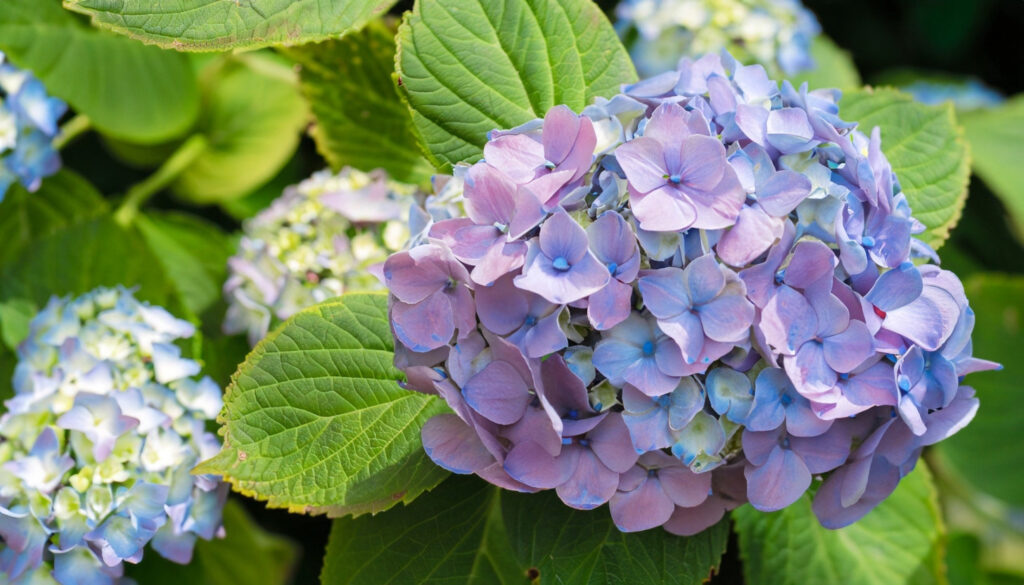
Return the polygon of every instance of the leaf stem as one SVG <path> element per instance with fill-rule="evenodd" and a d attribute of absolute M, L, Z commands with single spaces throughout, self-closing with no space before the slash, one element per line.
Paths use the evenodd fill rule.
<path fill-rule="evenodd" d="M 121 226 L 127 226 L 132 222 L 142 204 L 158 192 L 164 189 L 200 156 L 207 150 L 209 143 L 205 136 L 196 134 L 187 139 L 152 175 L 129 188 L 123 201 L 114 214 L 115 219 Z"/>
<path fill-rule="evenodd" d="M 57 135 L 52 142 L 55 149 L 60 150 L 64 148 L 80 135 L 91 129 L 91 120 L 83 114 L 77 114 L 61 126 Z"/>

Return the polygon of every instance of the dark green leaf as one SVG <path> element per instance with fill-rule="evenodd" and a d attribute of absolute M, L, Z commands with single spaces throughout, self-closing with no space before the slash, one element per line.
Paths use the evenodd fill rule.
<path fill-rule="evenodd" d="M 868 89 L 850 92 L 844 95 L 840 104 L 840 114 L 843 119 L 858 122 L 859 128 L 868 135 L 875 126 L 880 126 L 882 149 L 890 161 L 909 202 L 914 217 L 924 223 L 927 229 L 920 237 L 936 249 L 944 242 L 959 219 L 967 196 L 967 187 L 970 173 L 969 158 L 962 130 L 957 124 L 952 106 L 948 103 L 941 106 L 926 106 L 915 101 L 908 95 L 892 89 Z"/>
<path fill-rule="evenodd" d="M 164 0 L 157 2 L 146 0 L 65 0 L 65 7 L 92 17 L 94 23 L 148 43 L 179 50 L 210 51 L 312 42 L 339 36 L 358 29 L 372 18 L 386 12 L 396 0 L 334 0 L 327 2 L 316 0 Z"/>
<path fill-rule="evenodd" d="M 480 157 L 487 132 L 497 128 L 509 128 L 542 116 L 551 107 L 562 103 L 579 112 L 597 96 L 610 97 L 618 93 L 621 84 L 635 81 L 636 75 L 632 62 L 605 16 L 591 0 L 418 0 L 399 28 L 396 68 L 403 94 L 412 110 L 414 125 L 427 151 L 437 166 L 446 168 L 459 161 L 474 161 Z"/>
<path fill-rule="evenodd" d="M 1024 492 L 1021 488 L 1024 477 L 1024 452 L 1015 440 L 1007 439 L 1019 435 L 1021 419 L 1024 415 L 1024 406 L 1018 398 L 1019 381 L 1024 378 L 1024 364 L 1017 353 L 1024 342 L 1024 277 L 981 274 L 969 279 L 965 285 L 976 320 L 973 339 L 974 356 L 1003 363 L 1005 370 L 971 374 L 965 382 L 976 389 L 980 402 L 978 413 L 970 425 L 937 447 L 944 458 L 972 487 L 1018 507 L 1024 507 Z"/>
<path fill-rule="evenodd" d="M 201 472 L 221 475 L 241 493 L 267 501 L 270 506 L 335 516 L 383 511 L 399 502 L 408 502 L 439 483 L 448 473 L 433 464 L 422 451 L 419 428 L 431 416 L 446 409 L 438 398 L 400 389 L 401 372 L 393 367 L 392 340 L 387 314 L 386 294 L 348 294 L 298 313 L 260 342 L 237 371 L 226 393 L 221 418 L 224 449 L 216 457 L 200 465 Z"/>
<path fill-rule="evenodd" d="M 688 538 L 674 536 L 658 529 L 636 534 L 623 534 L 615 528 L 606 508 L 587 512 L 568 509 L 553 493 L 524 494 L 502 491 L 475 478 L 455 476 L 408 507 L 397 508 L 375 518 L 336 519 L 329 542 L 322 579 L 323 585 L 339 585 L 367 583 L 509 585 L 536 583 L 553 583 L 568 585 L 700 584 L 717 568 L 728 538 L 728 525 L 725 521 L 699 535 Z"/>
<path fill-rule="evenodd" d="M 123 228 L 109 216 L 102 217 L 71 225 L 33 242 L 30 254 L 25 254 L 7 266 L 0 276 L 0 300 L 24 297 L 43 307 L 51 295 L 81 294 L 99 286 L 116 286 L 139 287 L 137 297 L 165 306 L 174 298 L 174 289 L 163 273 L 160 261 L 153 255 L 140 235 L 133 230 Z"/>
<path fill-rule="evenodd" d="M 41 187 L 36 193 L 29 193 L 18 185 L 13 185 L 0 205 L 0 232 L 3 236 L 3 244 L 0 248 L 0 266 L 4 266 L 27 252 L 28 245 L 35 240 L 51 234 L 69 225 L 104 214 L 108 211 L 107 205 L 100 194 L 85 180 L 70 170 L 64 169 L 43 182 Z"/>
<path fill-rule="evenodd" d="M 188 215 L 168 212 L 137 216 L 135 223 L 154 255 L 160 262 L 169 279 L 173 282 L 183 304 L 193 313 L 198 315 L 220 298 L 223 284 L 226 277 L 226 264 L 231 252 L 229 237 L 213 224 Z"/>
<path fill-rule="evenodd" d="M 197 84 L 187 59 L 182 55 L 142 45 L 127 39 L 92 29 L 64 10 L 58 0 L 4 0 L 0 5 L 0 49 L 18 66 L 29 69 L 45 83 L 49 92 L 65 100 L 77 111 L 88 116 L 94 126 L 111 136 L 149 143 L 169 139 L 186 131 L 195 120 L 199 106 Z"/>
<path fill-rule="evenodd" d="M 183 566 L 175 564 L 160 557 L 155 551 L 146 550 L 143 562 L 136 565 L 128 565 L 128 575 L 143 585 L 230 585 L 286 585 L 296 558 L 296 547 L 283 538 L 265 531 L 253 521 L 238 502 L 229 499 L 224 510 L 225 538 L 209 541 L 197 540 L 192 563 Z"/>
<path fill-rule="evenodd" d="M 394 32 L 380 21 L 374 21 L 361 31 L 340 39 L 301 47 L 288 52 L 301 64 L 301 87 L 317 121 L 312 133 L 320 152 L 336 171 L 347 165 L 366 171 L 382 167 L 396 180 L 409 183 L 425 183 L 434 170 L 418 146 L 408 108 L 399 99 L 393 78 L 395 49 Z"/>
<path fill-rule="evenodd" d="M 830 530 L 821 526 L 811 510 L 811 496 L 806 494 L 794 504 L 778 512 L 762 513 L 747 505 L 733 511 L 746 580 L 749 585 L 802 585 L 813 584 L 876 585 L 945 583 L 942 553 L 944 531 L 931 475 L 922 461 L 906 478 L 890 497 L 857 523 L 838 530 Z"/>

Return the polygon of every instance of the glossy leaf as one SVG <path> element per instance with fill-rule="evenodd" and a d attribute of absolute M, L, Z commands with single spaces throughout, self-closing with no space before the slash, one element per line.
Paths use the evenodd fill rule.
<path fill-rule="evenodd" d="M 210 63 L 202 72 L 204 106 L 196 130 L 207 138 L 209 149 L 183 172 L 173 186 L 174 193 L 197 203 L 211 203 L 243 197 L 276 175 L 293 154 L 300 138 L 300 133 L 307 121 L 307 108 L 298 91 L 290 70 L 270 56 L 262 54 L 247 55 Z"/>
<path fill-rule="evenodd" d="M 562 103 L 579 112 L 597 96 L 610 97 L 618 93 L 621 84 L 634 81 L 637 76 L 628 55 L 605 16 L 591 0 L 418 0 L 399 28 L 396 66 L 402 93 L 411 108 L 414 125 L 427 152 L 436 165 L 446 168 L 459 161 L 474 161 L 480 157 L 487 133 L 493 129 L 510 128 L 544 115 L 549 108 Z"/>
<path fill-rule="evenodd" d="M 375 518 L 342 519 L 335 521 L 326 556 L 322 581 L 324 585 L 368 583 L 512 585 L 534 583 L 556 583 L 566 585 L 652 584 L 695 585 L 704 582 L 717 567 L 728 540 L 728 524 L 723 522 L 692 538 L 677 537 L 658 529 L 627 535 L 616 530 L 606 508 L 586 512 L 569 509 L 552 493 L 524 494 L 502 491 L 475 478 L 455 476 L 408 507 L 397 508 Z"/>
<path fill-rule="evenodd" d="M 944 242 L 960 218 L 966 198 L 970 170 L 968 153 L 962 130 L 958 125 L 951 105 L 927 106 L 914 101 L 909 95 L 887 88 L 869 89 L 847 92 L 840 103 L 840 114 L 843 119 L 858 122 L 861 130 L 869 134 L 875 125 L 881 128 L 882 149 L 891 163 L 911 207 L 913 216 L 925 224 L 927 230 L 918 237 L 937 248 Z"/>
<path fill-rule="evenodd" d="M 4 0 L 0 5 L 0 48 L 16 65 L 30 70 L 44 82 L 49 93 L 65 100 L 77 111 L 88 116 L 94 126 L 109 135 L 138 142 L 152 143 L 173 138 L 187 130 L 195 120 L 199 109 L 199 95 L 193 71 L 184 55 L 151 47 L 90 28 L 62 8 L 59 0 Z"/>
<path fill-rule="evenodd" d="M 973 169 L 999 198 L 1010 213 L 1018 237 L 1024 239 L 1024 169 L 1020 162 L 1024 156 L 1024 95 L 1020 95 L 994 109 L 981 109 L 960 114 L 972 152 Z"/>
<path fill-rule="evenodd" d="M 393 78 L 395 49 L 394 32 L 380 21 L 374 21 L 361 31 L 340 39 L 304 46 L 288 52 L 301 66 L 301 88 L 317 121 L 312 132 L 319 151 L 336 171 L 347 165 L 366 171 L 383 167 L 395 180 L 417 184 L 427 182 L 434 170 L 418 146 L 409 110 L 399 99 Z"/>
<path fill-rule="evenodd" d="M 401 372 L 393 368 L 392 342 L 384 294 L 351 294 L 330 300 L 296 314 L 257 345 L 237 371 L 225 395 L 225 407 L 220 417 L 224 446 L 220 454 L 199 466 L 202 472 L 222 475 L 241 493 L 267 501 L 269 506 L 334 516 L 382 511 L 400 502 L 408 502 L 439 483 L 447 474 L 425 457 L 420 438 L 420 427 L 427 418 L 446 409 L 438 398 L 400 389 Z"/>
<path fill-rule="evenodd" d="M 1013 506 L 1024 507 L 1024 491 L 1021 487 L 1024 476 L 1024 453 L 1017 442 L 1007 438 L 1019 435 L 1024 409 L 1019 398 L 1019 382 L 1024 376 L 1024 366 L 1019 357 L 1019 349 L 1024 342 L 1024 277 L 980 274 L 965 282 L 966 291 L 976 318 L 973 340 L 973 352 L 975 356 L 999 362 L 1006 368 L 1001 371 L 980 372 L 970 375 L 965 382 L 976 389 L 980 402 L 978 413 L 970 425 L 937 447 L 944 459 L 973 488 L 996 497 Z"/>
<path fill-rule="evenodd" d="M 145 42 L 179 50 L 212 51 L 311 42 L 339 36 L 358 29 L 369 20 L 389 9 L 396 0 L 335 0 L 327 2 L 320 0 L 175 0 L 156 2 L 145 0 L 64 0 L 66 8 L 91 16 L 95 24 Z"/>
<path fill-rule="evenodd" d="M 811 583 L 842 583 L 846 585 L 873 585 L 945 583 L 942 553 L 944 538 L 936 491 L 929 472 L 922 461 L 916 469 L 904 478 L 894 493 L 860 521 L 837 531 L 821 527 L 811 509 L 811 498 L 806 494 L 790 507 L 771 513 L 760 512 L 747 505 L 733 512 L 746 581 L 750 585 L 805 585 Z"/>

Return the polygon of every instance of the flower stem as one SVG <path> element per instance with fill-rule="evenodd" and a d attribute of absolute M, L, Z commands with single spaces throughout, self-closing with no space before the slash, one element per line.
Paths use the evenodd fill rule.
<path fill-rule="evenodd" d="M 79 136 L 91 129 L 91 122 L 88 117 L 82 114 L 77 114 L 72 118 L 61 126 L 59 132 L 52 142 L 55 149 L 61 150 Z"/>
<path fill-rule="evenodd" d="M 142 204 L 158 192 L 164 189 L 200 156 L 208 149 L 208 142 L 205 136 L 197 134 L 189 138 L 150 176 L 129 188 L 123 201 L 114 214 L 115 220 L 123 226 L 130 225 Z"/>

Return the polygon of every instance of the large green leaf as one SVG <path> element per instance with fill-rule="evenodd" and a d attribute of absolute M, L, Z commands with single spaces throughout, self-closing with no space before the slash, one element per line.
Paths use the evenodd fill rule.
<path fill-rule="evenodd" d="M 263 530 L 246 512 L 241 504 L 229 499 L 224 509 L 224 525 L 226 537 L 209 541 L 197 540 L 192 562 L 186 565 L 179 565 L 163 559 L 155 551 L 146 550 L 143 563 L 126 565 L 128 576 L 145 585 L 179 585 L 183 583 L 190 585 L 287 585 L 297 554 L 295 546 L 283 538 Z"/>
<path fill-rule="evenodd" d="M 36 193 L 30 193 L 17 184 L 11 187 L 0 206 L 0 232 L 3 236 L 3 243 L 0 247 L 0 266 L 4 266 L 27 252 L 30 243 L 55 232 L 71 224 L 102 215 L 108 211 L 107 204 L 93 186 L 72 171 L 64 169 L 43 181 L 41 188 Z"/>
<path fill-rule="evenodd" d="M 301 47 L 288 53 L 301 64 L 301 88 L 310 105 L 317 122 L 312 133 L 319 151 L 336 171 L 347 164 L 365 171 L 380 167 L 387 170 L 395 180 L 411 183 L 425 183 L 434 170 L 418 146 L 408 108 L 399 99 L 393 78 L 395 49 L 394 32 L 380 21 L 374 21 L 361 31 L 340 39 Z"/>
<path fill-rule="evenodd" d="M 969 279 L 965 285 L 976 320 L 973 338 L 973 355 L 1002 363 L 1006 370 L 971 374 L 965 382 L 977 390 L 980 406 L 977 415 L 970 425 L 937 447 L 944 458 L 972 487 L 1018 507 L 1024 507 L 1024 453 L 1014 438 L 1020 433 L 1020 422 L 1024 414 L 1024 406 L 1019 397 L 1019 385 L 1024 376 L 1024 364 L 1017 353 L 1024 342 L 1024 277 L 981 274 Z"/>
<path fill-rule="evenodd" d="M 836 45 L 831 39 L 824 35 L 819 35 L 813 40 L 810 51 L 816 65 L 811 69 L 789 78 L 796 88 L 802 83 L 807 82 L 810 89 L 830 88 L 851 89 L 861 87 L 861 81 L 860 76 L 849 53 Z"/>
<path fill-rule="evenodd" d="M 684 539 L 659 530 L 627 535 L 616 530 L 606 509 L 583 512 L 568 508 L 551 493 L 524 494 L 502 491 L 475 478 L 455 477 L 408 507 L 394 509 L 378 517 L 336 520 L 329 540 L 322 579 L 323 585 L 340 585 L 370 583 L 506 585 L 538 583 L 573 585 L 697 584 L 704 582 L 718 565 L 728 539 L 728 524 L 723 522 L 697 536 Z"/>
<path fill-rule="evenodd" d="M 4 268 L 0 276 L 0 301 L 15 298 L 29 299 L 39 306 L 44 306 L 51 295 L 80 294 L 101 286 L 116 286 L 139 287 L 137 297 L 161 305 L 166 305 L 175 298 L 173 287 L 164 274 L 160 262 L 149 249 L 141 236 L 134 230 L 120 226 L 111 216 L 107 215 L 65 227 L 31 243 L 31 254 L 25 254 Z"/>
<path fill-rule="evenodd" d="M 1012 216 L 1018 237 L 1024 239 L 1024 167 L 1021 163 L 1024 158 L 1024 95 L 1018 95 L 999 107 L 991 109 L 981 109 L 960 114 L 972 152 L 973 169 L 1002 201 Z"/>
<path fill-rule="evenodd" d="M 179 50 L 196 51 L 219 51 L 238 48 L 251 48 L 318 41 L 342 35 L 361 27 L 369 20 L 389 9 L 397 0 L 194 0 L 63 0 L 66 8 L 92 16 L 93 23 L 145 42 Z"/>
<path fill-rule="evenodd" d="M 136 217 L 135 224 L 169 278 L 174 284 L 183 304 L 194 314 L 198 315 L 219 299 L 226 274 L 226 262 L 232 251 L 229 237 L 215 225 L 191 216 L 179 213 L 152 213 Z"/>
<path fill-rule="evenodd" d="M 34 302 L 25 299 L 17 298 L 4 302 L 0 302 L 0 342 L 12 351 L 16 350 L 18 345 L 27 338 L 30 331 L 30 322 L 39 309 Z"/>
<path fill-rule="evenodd" d="M 420 427 L 429 417 L 447 408 L 438 398 L 404 390 L 397 385 L 403 374 L 392 366 L 393 347 L 384 294 L 348 294 L 300 312 L 259 343 L 238 370 L 224 397 L 225 407 L 220 417 L 224 446 L 220 454 L 200 466 L 201 472 L 222 475 L 240 492 L 267 501 L 270 506 L 334 516 L 378 512 L 403 501 L 408 502 L 439 483 L 448 474 L 425 457 L 420 440 Z"/>
<path fill-rule="evenodd" d="M 195 121 L 199 104 L 197 85 L 191 68 L 183 55 L 142 45 L 127 39 L 92 29 L 61 8 L 59 0 L 3 0 L 0 4 L 0 48 L 15 64 L 33 71 L 46 85 L 49 92 L 67 101 L 75 110 L 88 116 L 94 126 L 110 135 L 141 142 L 154 142 L 171 138 L 185 131 Z"/>
<path fill-rule="evenodd" d="M 838 530 L 829 530 L 821 526 L 812 512 L 810 495 L 805 495 L 793 505 L 778 512 L 762 513 L 747 505 L 734 511 L 733 517 L 738 535 L 746 582 L 750 585 L 800 585 L 841 583 L 845 585 L 899 585 L 945 583 L 942 555 L 944 532 L 935 490 L 929 470 L 920 462 L 915 470 L 905 477 L 892 495 L 857 523 Z"/>
<path fill-rule="evenodd" d="M 881 128 L 882 149 L 890 161 L 910 204 L 914 216 L 928 228 L 920 237 L 936 249 L 944 242 L 959 219 L 967 196 L 967 187 L 970 173 L 969 156 L 963 136 L 963 130 L 958 126 L 952 105 L 926 106 L 915 101 L 908 95 L 889 88 L 868 89 L 846 93 L 840 103 L 840 115 L 846 120 L 858 122 L 861 130 L 868 134 L 875 125 Z"/>
<path fill-rule="evenodd" d="M 525 494 L 507 493 L 503 495 L 503 507 L 510 540 L 519 558 L 528 566 L 537 568 L 542 583 L 631 585 L 640 583 L 684 585 L 704 583 L 717 569 L 728 542 L 729 529 L 728 521 L 723 521 L 693 537 L 678 537 L 659 529 L 629 534 L 620 532 L 614 525 L 606 508 L 590 511 L 579 511 L 567 507 L 549 490 L 541 494 Z"/>
<path fill-rule="evenodd" d="M 248 54 L 243 57 L 228 58 L 209 64 L 203 71 L 203 108 L 196 130 L 207 138 L 208 149 L 181 174 L 173 186 L 175 193 L 196 203 L 211 203 L 243 197 L 276 175 L 290 158 L 295 150 L 308 117 L 307 107 L 299 94 L 295 81 L 287 77 L 291 72 L 276 62 L 273 56 L 261 54 Z"/>
<path fill-rule="evenodd" d="M 618 93 L 620 84 L 635 81 L 636 74 L 629 57 L 606 18 L 590 0 L 417 0 L 412 12 L 408 13 L 399 30 L 396 65 L 402 92 L 412 110 L 414 125 L 428 154 L 438 166 L 448 167 L 458 161 L 473 161 L 480 157 L 487 132 L 497 128 L 509 128 L 542 116 L 554 105 L 564 104 L 579 112 L 597 96 L 609 97 Z"/>

